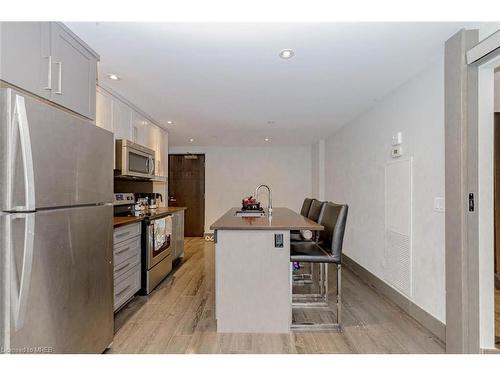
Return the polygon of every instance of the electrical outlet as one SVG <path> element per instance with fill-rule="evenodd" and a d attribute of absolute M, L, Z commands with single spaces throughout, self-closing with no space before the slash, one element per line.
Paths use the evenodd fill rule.
<path fill-rule="evenodd" d="M 282 232 L 281 234 L 274 234 L 274 247 L 277 248 L 283 248 L 284 246 L 284 240 Z"/>

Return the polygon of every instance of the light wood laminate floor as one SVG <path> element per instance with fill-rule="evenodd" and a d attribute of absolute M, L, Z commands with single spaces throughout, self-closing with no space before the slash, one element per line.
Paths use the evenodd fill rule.
<path fill-rule="evenodd" d="M 115 341 L 108 353 L 308 353 L 444 353 L 444 347 L 441 342 L 409 316 L 366 284 L 356 276 L 344 268 L 342 276 L 343 308 L 343 332 L 325 331 L 293 332 L 286 334 L 262 334 L 230 333 L 220 334 L 216 332 L 214 288 L 214 244 L 201 238 L 187 238 L 184 262 L 175 268 L 171 275 L 148 296 L 138 296 L 115 316 Z M 333 313 L 329 311 L 309 316 L 328 321 Z M 330 276 L 330 293 L 335 294 L 335 273 Z M 299 310 L 296 315 L 302 315 Z"/>

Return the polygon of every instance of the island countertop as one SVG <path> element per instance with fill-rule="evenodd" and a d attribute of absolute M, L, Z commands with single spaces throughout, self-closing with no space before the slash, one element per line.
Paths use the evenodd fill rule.
<path fill-rule="evenodd" d="M 324 230 L 323 226 L 299 214 L 288 208 L 282 207 L 273 208 L 272 216 L 269 217 L 266 211 L 266 216 L 262 217 L 239 217 L 234 214 L 241 208 L 233 207 L 217 220 L 210 226 L 210 230 Z"/>

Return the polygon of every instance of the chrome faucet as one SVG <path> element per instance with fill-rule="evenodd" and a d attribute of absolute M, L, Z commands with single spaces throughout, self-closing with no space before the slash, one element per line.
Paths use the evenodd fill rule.
<path fill-rule="evenodd" d="M 263 187 L 267 188 L 268 192 L 268 215 L 271 216 L 272 214 L 272 195 L 271 190 L 269 186 L 264 184 L 260 184 L 255 190 L 255 195 L 254 193 L 255 198 L 257 198 L 258 192 L 261 187 Z"/>

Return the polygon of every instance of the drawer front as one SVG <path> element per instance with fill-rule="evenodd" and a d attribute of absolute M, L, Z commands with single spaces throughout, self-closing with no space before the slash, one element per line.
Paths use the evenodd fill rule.
<path fill-rule="evenodd" d="M 114 294 L 114 311 L 118 310 L 125 302 L 133 296 L 136 292 L 140 290 L 140 265 L 137 265 L 128 271 L 126 274 L 121 277 L 119 282 L 115 283 Z"/>
<path fill-rule="evenodd" d="M 139 265 L 140 268 L 140 254 L 138 253 L 133 255 L 131 255 L 133 256 L 127 259 L 126 259 L 122 262 L 121 263 L 114 266 L 114 276 L 115 284 L 121 279 L 122 275 L 126 274 L 128 271 L 138 265 Z"/>
<path fill-rule="evenodd" d="M 115 268 L 127 259 L 128 259 L 136 255 L 140 257 L 141 247 L 141 236 L 137 236 L 131 239 L 120 243 L 114 246 L 114 262 Z"/>
<path fill-rule="evenodd" d="M 133 238 L 134 237 L 140 235 L 141 231 L 141 223 L 139 222 L 140 223 L 135 223 L 131 224 L 121 227 L 116 228 L 114 231 L 114 245 L 116 245 Z"/>

